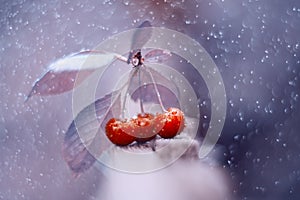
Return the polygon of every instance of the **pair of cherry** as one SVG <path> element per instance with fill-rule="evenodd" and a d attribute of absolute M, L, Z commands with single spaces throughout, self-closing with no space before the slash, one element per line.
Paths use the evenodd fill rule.
<path fill-rule="evenodd" d="M 108 121 L 105 128 L 106 134 L 109 140 L 113 143 L 117 145 L 122 146 L 128 145 L 135 141 L 140 142 L 146 142 L 155 138 L 157 134 L 163 138 L 172 138 L 181 133 L 184 127 L 184 114 L 180 109 L 176 108 L 169 108 L 165 113 L 159 113 L 155 115 L 148 113 L 143 114 L 139 114 L 135 117 L 131 119 L 127 120 L 121 120 L 113 118 Z"/>

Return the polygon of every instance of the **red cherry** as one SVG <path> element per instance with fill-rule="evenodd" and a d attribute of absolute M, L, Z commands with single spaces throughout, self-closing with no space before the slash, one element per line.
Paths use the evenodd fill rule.
<path fill-rule="evenodd" d="M 113 143 L 117 145 L 124 146 L 129 144 L 134 141 L 141 142 L 145 142 L 154 139 L 158 133 L 162 138 L 172 138 L 181 133 L 184 127 L 184 116 L 183 112 L 179 109 L 175 108 L 170 108 L 164 113 L 155 115 L 147 113 L 143 114 L 138 114 L 137 117 L 131 119 L 126 121 L 121 121 L 114 118 L 110 119 L 106 125 L 105 129 L 108 139 Z"/>
<path fill-rule="evenodd" d="M 166 113 L 160 114 L 157 116 L 157 120 L 160 121 L 162 121 L 164 124 L 163 128 L 157 133 L 163 138 L 172 138 L 181 133 L 184 127 L 184 114 L 180 109 L 176 108 L 169 108 Z"/>
<path fill-rule="evenodd" d="M 120 121 L 115 119 L 116 118 L 111 118 L 107 123 L 105 128 L 108 139 L 114 144 L 121 146 L 129 145 L 131 143 L 135 140 L 135 137 L 132 135 L 130 135 L 130 132 L 132 128 L 129 126 L 127 122 Z"/>
<path fill-rule="evenodd" d="M 130 121 L 131 125 L 133 128 L 133 134 L 136 138 L 136 141 L 139 142 L 145 142 L 155 138 L 157 133 L 157 131 L 155 131 L 154 125 L 153 123 L 154 115 L 147 113 L 143 114 L 138 114 L 136 118 L 132 118 Z"/>

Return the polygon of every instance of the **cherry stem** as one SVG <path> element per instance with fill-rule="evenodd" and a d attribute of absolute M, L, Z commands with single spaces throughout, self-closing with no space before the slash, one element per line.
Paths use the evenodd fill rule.
<path fill-rule="evenodd" d="M 153 83 L 156 94 L 157 97 L 161 108 L 163 112 L 166 112 L 167 111 L 164 106 L 162 102 L 162 101 L 159 91 L 157 87 L 157 85 L 152 74 L 150 70 L 148 70 L 148 68 L 144 65 L 147 71 L 150 75 L 151 79 Z"/>
<path fill-rule="evenodd" d="M 139 89 L 140 102 L 140 106 L 141 114 L 144 115 L 143 98 L 143 94 L 142 91 L 143 93 L 143 88 L 141 88 L 141 85 L 143 87 L 141 81 L 141 74 L 140 69 L 138 69 L 139 87 L 137 87 L 142 89 Z"/>
<path fill-rule="evenodd" d="M 122 107 L 122 118 L 126 117 L 124 116 L 125 114 L 125 106 L 127 99 L 127 97 L 129 89 L 130 86 L 134 75 L 135 75 L 136 71 L 134 69 L 132 72 L 131 70 L 129 77 L 130 75 L 129 81 L 126 83 L 128 83 L 127 88 L 126 90 L 124 99 Z"/>

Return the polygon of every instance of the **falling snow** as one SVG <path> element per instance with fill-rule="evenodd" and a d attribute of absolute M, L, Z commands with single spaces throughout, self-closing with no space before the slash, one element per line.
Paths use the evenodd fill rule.
<path fill-rule="evenodd" d="M 145 20 L 150 20 L 154 26 L 162 26 L 182 32 L 193 38 L 203 46 L 214 60 L 220 71 L 225 85 L 227 98 L 227 117 L 221 137 L 218 142 L 225 150 L 219 160 L 227 171 L 233 184 L 232 195 L 238 199 L 300 199 L 300 138 L 299 134 L 300 104 L 300 2 L 296 0 L 267 0 L 263 1 L 253 0 L 232 1 L 226 0 L 170 1 L 123 0 L 89 1 L 85 0 L 63 1 L 39 1 L 18 0 L 2 2 L 0 10 L 0 58 L 0 90 L 2 91 L 0 113 L 0 199 L 96 199 L 95 195 L 103 176 L 96 170 L 90 170 L 83 176 L 74 180 L 61 155 L 61 146 L 65 131 L 72 120 L 71 94 L 67 93 L 59 96 L 45 97 L 35 97 L 25 104 L 24 98 L 29 92 L 35 80 L 46 71 L 46 67 L 52 62 L 66 55 L 85 49 L 91 49 L 111 35 L 135 27 Z M 211 115 L 209 94 L 203 80 L 187 70 L 188 62 L 180 61 L 173 67 L 183 71 L 184 76 L 188 78 L 199 96 L 201 119 L 199 131 L 199 139 L 205 135 Z"/>

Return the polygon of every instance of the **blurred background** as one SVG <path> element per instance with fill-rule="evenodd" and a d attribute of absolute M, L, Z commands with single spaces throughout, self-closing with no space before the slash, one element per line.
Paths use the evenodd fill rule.
<path fill-rule="evenodd" d="M 182 32 L 197 40 L 213 58 L 221 73 L 225 85 L 227 97 L 227 117 L 223 131 L 218 143 L 222 148 L 222 153 L 215 158 L 227 175 L 232 199 L 300 199 L 300 114 L 299 109 L 300 79 L 300 0 L 242 0 L 238 1 L 220 0 L 175 1 L 167 0 L 114 0 L 96 1 L 78 0 L 68 1 L 0 0 L 0 89 L 1 93 L 0 104 L 0 199 L 96 199 L 104 176 L 93 168 L 75 180 L 61 155 L 61 147 L 65 131 L 72 120 L 71 93 L 49 97 L 34 97 L 25 104 L 24 99 L 29 92 L 35 80 L 46 71 L 48 65 L 57 59 L 69 54 L 85 49 L 91 49 L 111 35 L 138 26 L 143 20 L 150 20 L 154 26 L 162 26 Z M 201 113 L 201 126 L 198 133 L 199 139 L 205 135 L 210 117 L 210 102 L 204 82 L 190 73 L 186 73 L 186 78 L 192 81 L 199 97 Z M 180 69 L 185 64 L 181 63 L 174 67 Z"/>

